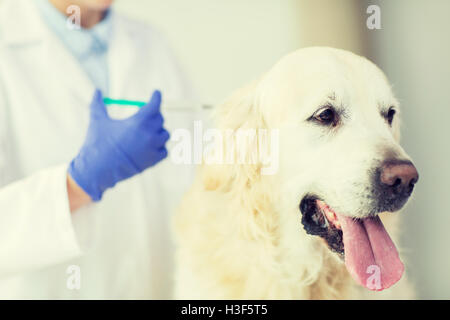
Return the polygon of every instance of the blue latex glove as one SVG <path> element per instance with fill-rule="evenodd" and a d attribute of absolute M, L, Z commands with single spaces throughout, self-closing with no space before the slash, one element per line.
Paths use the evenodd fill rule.
<path fill-rule="evenodd" d="M 133 176 L 156 164 L 167 156 L 165 145 L 169 138 L 169 134 L 163 127 L 163 117 L 160 112 L 161 94 L 158 90 L 154 92 L 150 101 L 135 114 L 127 119 L 117 120 L 109 118 L 103 100 L 101 92 L 97 90 L 94 95 L 90 108 L 90 123 L 85 141 L 79 153 L 70 164 L 68 171 L 70 175 L 85 192 L 95 201 L 99 201 L 102 197 L 103 192 L 117 183 Z"/>

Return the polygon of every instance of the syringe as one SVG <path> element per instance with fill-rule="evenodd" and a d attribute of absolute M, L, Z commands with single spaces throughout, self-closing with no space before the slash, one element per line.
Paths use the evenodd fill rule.
<path fill-rule="evenodd" d="M 165 101 L 163 100 L 161 105 L 163 110 L 164 109 L 171 111 L 196 111 L 203 110 L 212 109 L 212 105 L 206 104 L 200 104 L 195 102 L 185 101 Z M 106 106 L 107 105 L 129 106 L 136 107 L 143 107 L 147 102 L 130 100 L 120 99 L 114 99 L 106 97 L 102 99 Z"/>

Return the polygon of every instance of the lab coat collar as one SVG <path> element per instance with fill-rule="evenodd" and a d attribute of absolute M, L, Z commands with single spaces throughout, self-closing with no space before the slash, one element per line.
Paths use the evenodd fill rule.
<path fill-rule="evenodd" d="M 25 0 L 4 0 L 4 2 L 0 7 L 0 30 L 6 30 L 2 33 L 3 41 L 8 45 L 23 45 L 40 42 L 47 37 L 49 32 L 52 32 L 42 19 L 40 12 L 42 10 L 35 1 Z M 105 21 L 101 22 L 94 30 L 74 32 L 68 36 L 78 36 L 78 33 L 91 32 L 102 46 L 107 47 L 111 32 L 111 24 L 114 14 L 111 9 L 109 10 Z M 85 53 L 80 51 L 79 54 Z"/>
<path fill-rule="evenodd" d="M 102 21 L 101 21 L 90 29 L 79 28 L 79 29 L 67 27 L 67 17 L 58 10 L 47 0 L 34 0 L 43 20 L 44 20 L 46 24 L 70 50 L 78 59 L 82 59 L 87 55 L 93 52 L 104 52 L 107 50 L 111 33 L 111 10 L 107 10 L 107 11 Z"/>
<path fill-rule="evenodd" d="M 92 82 L 82 69 L 75 57 L 67 50 L 64 45 L 43 21 L 41 17 L 34 1 L 26 0 L 5 0 L 0 12 L 0 30 L 15 30 L 12 32 L 7 32 L 2 36 L 5 44 L 15 50 L 24 48 L 33 47 L 33 58 L 37 60 L 42 64 L 46 65 L 45 69 L 50 70 L 60 80 L 60 85 L 67 88 L 71 91 L 72 96 L 80 101 L 89 101 L 95 89 Z M 65 66 L 60 68 L 55 68 L 55 66 Z"/>
<path fill-rule="evenodd" d="M 40 48 L 42 63 L 48 63 L 52 65 L 64 65 L 64 68 L 56 69 L 49 65 L 48 69 L 60 74 L 61 84 L 71 88 L 74 94 L 82 101 L 93 94 L 94 88 L 92 82 L 81 69 L 76 60 L 42 20 L 34 2 L 30 0 L 3 0 L 0 9 L 0 41 L 13 46 L 21 46 L 46 44 Z M 133 35 L 130 29 L 128 20 L 118 15 L 112 9 L 110 13 L 112 34 L 108 52 L 108 63 L 110 75 L 110 95 L 121 99 L 129 89 L 128 81 L 124 75 L 129 75 L 135 62 L 139 60 L 137 48 L 141 45 L 132 40 Z M 9 32 L 6 30 L 15 30 Z M 52 57 L 50 62 L 49 57 Z"/>
<path fill-rule="evenodd" d="M 112 35 L 109 47 L 108 56 L 108 62 L 110 78 L 109 87 L 110 85 L 110 96 L 118 98 L 127 98 L 124 93 L 129 90 L 128 86 L 129 86 L 127 77 L 133 77 L 129 70 L 134 70 L 133 65 L 138 61 L 140 61 L 139 57 L 139 53 L 137 49 L 139 44 L 134 43 L 132 37 L 134 36 L 127 31 L 127 21 L 119 15 L 115 14 L 113 19 L 112 28 Z M 136 97 L 127 97 L 131 99 Z"/>

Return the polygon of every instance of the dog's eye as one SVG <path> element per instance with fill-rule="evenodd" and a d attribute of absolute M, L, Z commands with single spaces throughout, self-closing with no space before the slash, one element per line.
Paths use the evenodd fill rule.
<path fill-rule="evenodd" d="M 393 121 L 396 111 L 392 106 L 388 111 L 386 115 L 386 119 L 389 125 L 391 125 Z"/>
<path fill-rule="evenodd" d="M 314 119 L 320 123 L 324 125 L 336 125 L 337 121 L 337 115 L 335 111 L 332 106 L 328 106 L 322 108 L 316 112 L 313 116 Z"/>

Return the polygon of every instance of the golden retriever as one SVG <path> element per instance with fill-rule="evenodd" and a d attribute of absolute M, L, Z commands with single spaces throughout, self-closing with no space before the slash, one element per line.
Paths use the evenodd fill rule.
<path fill-rule="evenodd" d="M 216 140 L 215 148 L 222 148 L 218 162 L 205 161 L 197 173 L 195 181 L 185 196 L 175 217 L 176 254 L 175 297 L 186 299 L 336 299 L 359 298 L 413 298 L 415 293 L 403 274 L 404 267 L 394 243 L 398 238 L 399 211 L 407 201 L 418 178 L 418 173 L 408 156 L 399 144 L 400 109 L 386 78 L 381 70 L 365 58 L 343 50 L 323 47 L 301 49 L 286 56 L 258 80 L 239 91 L 217 108 L 215 115 L 216 127 L 223 132 L 249 129 L 274 131 L 273 139 L 264 139 L 264 143 L 275 147 L 277 162 L 270 173 L 262 172 L 268 165 L 262 156 L 250 159 L 248 150 L 262 152 L 261 136 L 257 134 L 247 141 L 249 148 L 225 161 L 223 153 L 232 147 L 231 140 Z M 241 155 L 245 161 L 237 161 Z"/>

